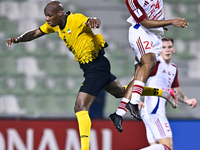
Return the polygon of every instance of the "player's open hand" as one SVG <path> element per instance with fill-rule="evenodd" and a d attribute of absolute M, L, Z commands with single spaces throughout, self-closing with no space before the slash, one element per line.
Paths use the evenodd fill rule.
<path fill-rule="evenodd" d="M 10 46 L 15 43 L 19 43 L 19 42 L 18 38 L 14 37 L 12 37 L 6 40 L 6 44 L 8 47 L 12 47 Z"/>
<path fill-rule="evenodd" d="M 93 29 L 98 28 L 99 28 L 101 23 L 100 20 L 94 17 L 95 18 L 91 18 L 88 20 L 89 21 L 85 23 L 89 26 L 89 27 Z"/>
<path fill-rule="evenodd" d="M 176 27 L 185 28 L 189 26 L 189 24 L 186 20 L 185 22 L 185 18 L 174 18 L 176 19 L 172 19 L 172 25 Z"/>

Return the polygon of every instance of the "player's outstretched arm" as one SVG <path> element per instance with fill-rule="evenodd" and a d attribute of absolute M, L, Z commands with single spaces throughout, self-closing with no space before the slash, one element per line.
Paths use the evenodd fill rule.
<path fill-rule="evenodd" d="M 178 100 L 186 104 L 187 104 L 193 108 L 196 107 L 197 103 L 197 100 L 195 98 L 189 99 L 188 98 L 182 91 L 180 87 L 176 87 L 178 88 L 175 88 L 176 94 L 176 98 L 177 96 Z"/>
<path fill-rule="evenodd" d="M 144 27 L 148 28 L 163 27 L 170 25 L 172 25 L 176 27 L 185 28 L 189 26 L 189 23 L 187 21 L 186 22 L 184 18 L 177 18 L 165 20 L 151 20 L 147 18 L 145 19 L 140 22 Z"/>
<path fill-rule="evenodd" d="M 101 22 L 98 18 L 94 17 L 91 17 L 86 23 L 89 27 L 93 29 L 98 28 L 100 27 L 101 23 Z"/>
<path fill-rule="evenodd" d="M 6 40 L 6 45 L 9 47 L 11 47 L 12 44 L 21 42 L 25 42 L 33 40 L 44 35 L 45 34 L 38 29 L 36 29 L 34 30 L 28 31 L 21 35 L 22 36 L 16 37 L 12 37 Z"/>

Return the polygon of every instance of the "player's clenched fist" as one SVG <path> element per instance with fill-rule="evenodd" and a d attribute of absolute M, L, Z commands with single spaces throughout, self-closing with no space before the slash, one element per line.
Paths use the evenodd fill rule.
<path fill-rule="evenodd" d="M 87 23 L 86 21 L 86 23 L 89 27 L 93 29 L 98 28 L 100 27 L 101 23 L 101 22 L 98 18 L 94 17 L 93 17 L 89 19 Z"/>

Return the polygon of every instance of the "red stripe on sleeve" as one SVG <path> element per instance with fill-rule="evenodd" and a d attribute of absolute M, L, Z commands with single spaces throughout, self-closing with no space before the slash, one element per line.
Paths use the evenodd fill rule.
<path fill-rule="evenodd" d="M 142 7 L 138 2 L 138 0 L 127 0 L 125 1 L 128 9 L 134 19 L 137 23 L 141 22 L 143 20 L 148 17 L 146 13 Z M 141 11 L 142 13 L 142 15 L 138 17 L 137 16 L 135 13 L 137 10 L 137 9 Z"/>

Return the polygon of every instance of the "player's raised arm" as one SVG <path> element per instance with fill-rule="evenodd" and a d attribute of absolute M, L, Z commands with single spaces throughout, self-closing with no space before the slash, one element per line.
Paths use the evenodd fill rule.
<path fill-rule="evenodd" d="M 39 30 L 41 29 L 37 29 L 29 31 L 28 31 L 21 35 L 22 36 L 16 37 L 12 37 L 6 40 L 6 45 L 9 47 L 11 47 L 12 44 L 21 42 L 25 42 L 33 40 L 44 35 L 44 33 Z"/>

